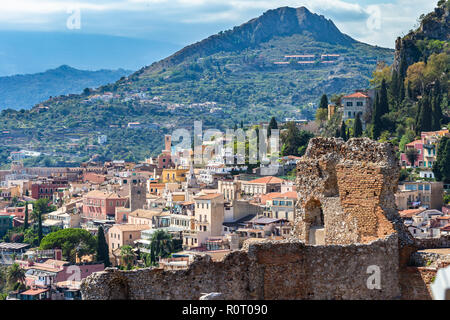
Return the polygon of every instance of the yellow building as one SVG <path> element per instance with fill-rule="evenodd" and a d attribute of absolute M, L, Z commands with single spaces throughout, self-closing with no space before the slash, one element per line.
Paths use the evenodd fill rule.
<path fill-rule="evenodd" d="M 189 170 L 183 169 L 174 169 L 166 168 L 168 169 L 163 169 L 161 176 L 162 180 L 163 183 L 178 182 L 178 183 L 185 182 L 188 171 Z"/>

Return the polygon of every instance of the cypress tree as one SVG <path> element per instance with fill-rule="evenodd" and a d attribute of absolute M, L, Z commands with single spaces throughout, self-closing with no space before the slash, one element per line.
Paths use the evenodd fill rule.
<path fill-rule="evenodd" d="M 387 93 L 387 88 L 385 79 L 382 80 L 382 81 L 379 99 L 379 107 L 381 112 L 381 116 L 385 114 L 389 113 L 389 109 Z"/>
<path fill-rule="evenodd" d="M 437 79 L 433 90 L 432 103 L 432 130 L 439 130 L 441 126 L 441 121 L 443 117 L 441 106 L 442 101 L 442 97 L 440 83 Z"/>
<path fill-rule="evenodd" d="M 407 94 L 409 99 L 413 99 L 413 94 L 411 86 L 411 82 L 409 81 L 408 80 L 407 87 Z"/>
<path fill-rule="evenodd" d="M 272 117 L 269 124 L 268 129 L 268 135 L 266 136 L 270 137 L 271 135 L 271 130 L 274 129 L 278 129 L 277 121 L 276 121 L 275 117 Z"/>
<path fill-rule="evenodd" d="M 437 181 L 443 181 L 446 183 L 450 183 L 450 138 L 446 137 L 442 137 L 439 143 L 437 151 L 437 158 L 433 165 L 433 172 Z"/>
<path fill-rule="evenodd" d="M 40 209 L 37 213 L 38 215 L 38 236 L 39 246 L 41 242 L 43 237 L 42 224 L 42 213 Z"/>
<path fill-rule="evenodd" d="M 408 66 L 407 65 L 405 55 L 403 51 L 401 53 L 401 57 L 398 70 L 399 74 L 399 78 L 402 82 L 405 79 Z"/>
<path fill-rule="evenodd" d="M 418 134 L 421 132 L 431 131 L 432 129 L 432 110 L 429 96 L 425 95 L 424 95 L 420 101 L 419 104 L 420 111 L 418 120 L 417 133 Z"/>
<path fill-rule="evenodd" d="M 29 217 L 28 206 L 28 202 L 26 202 L 25 205 L 25 210 L 24 225 L 24 229 L 28 229 L 29 225 L 28 219 Z"/>
<path fill-rule="evenodd" d="M 328 99 L 326 94 L 323 94 L 321 98 L 319 108 L 324 108 L 324 109 L 328 108 Z"/>
<path fill-rule="evenodd" d="M 100 261 L 104 263 L 105 267 L 109 267 L 110 265 L 109 252 L 104 233 L 103 227 L 99 226 L 97 234 L 97 259 L 100 263 Z"/>
<path fill-rule="evenodd" d="M 378 93 L 376 93 L 375 98 L 373 110 L 372 123 L 373 124 L 372 131 L 372 139 L 377 140 L 382 132 L 381 113 Z"/>
<path fill-rule="evenodd" d="M 399 81 L 398 72 L 394 70 L 393 69 L 391 82 L 389 88 L 390 93 L 395 103 L 397 103 L 399 99 Z"/>
<path fill-rule="evenodd" d="M 340 132 L 340 137 L 345 141 L 347 141 L 347 130 L 346 125 L 344 121 L 343 120 L 341 125 Z"/>
<path fill-rule="evenodd" d="M 354 122 L 353 131 L 353 136 L 356 137 L 360 137 L 362 134 L 362 123 L 360 117 L 360 113 L 358 112 L 356 116 L 356 118 Z"/>
<path fill-rule="evenodd" d="M 399 97 L 398 104 L 401 104 L 405 98 L 405 92 L 404 81 L 401 81 L 399 78 L 400 83 L 399 84 Z"/>

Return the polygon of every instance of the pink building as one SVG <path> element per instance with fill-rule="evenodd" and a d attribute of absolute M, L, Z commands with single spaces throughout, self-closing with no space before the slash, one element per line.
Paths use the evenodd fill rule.
<path fill-rule="evenodd" d="M 415 167 L 421 167 L 423 166 L 424 156 L 424 144 L 422 140 L 416 140 L 405 145 L 405 151 L 407 151 L 409 149 L 416 149 L 418 153 L 418 155 L 417 159 L 413 165 Z M 408 159 L 405 152 L 405 153 L 401 153 L 401 165 L 404 166 L 412 166 Z"/>
<path fill-rule="evenodd" d="M 99 220 L 106 220 L 108 216 L 114 219 L 115 215 L 115 211 L 116 207 L 124 207 L 129 199 L 121 197 L 115 193 L 109 193 L 104 191 L 96 190 L 90 192 L 83 196 L 83 203 L 82 218 L 85 220 L 90 220 L 94 219 Z"/>
<path fill-rule="evenodd" d="M 170 154 L 160 154 L 157 159 L 158 167 L 160 169 L 165 169 L 173 167 L 172 158 Z"/>
<path fill-rule="evenodd" d="M 80 281 L 95 272 L 104 271 L 104 263 L 92 264 L 81 264 L 71 265 L 69 262 L 60 260 L 49 259 L 42 263 L 31 263 L 27 266 L 25 266 L 26 273 L 25 274 L 25 285 L 33 288 L 38 287 L 45 288 L 55 283 L 69 280 Z"/>
<path fill-rule="evenodd" d="M 15 217 L 17 217 L 23 220 L 25 216 L 25 207 L 8 207 L 1 211 L 0 210 L 0 215 L 11 215 Z M 31 214 L 32 209 L 29 209 L 29 214 Z"/>

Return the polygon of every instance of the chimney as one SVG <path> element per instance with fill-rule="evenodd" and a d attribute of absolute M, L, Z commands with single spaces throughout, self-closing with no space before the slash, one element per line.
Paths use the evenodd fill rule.
<path fill-rule="evenodd" d="M 60 249 L 56 249 L 54 250 L 55 260 L 61 261 L 62 259 L 62 250 Z"/>

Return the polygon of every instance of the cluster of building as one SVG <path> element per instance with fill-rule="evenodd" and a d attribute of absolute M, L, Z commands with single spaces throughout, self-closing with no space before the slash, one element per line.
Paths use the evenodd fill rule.
<path fill-rule="evenodd" d="M 155 232 L 162 230 L 168 233 L 182 245 L 182 251 L 173 254 L 170 258 L 160 259 L 158 267 L 170 270 L 187 268 L 196 255 L 210 255 L 213 260 L 221 260 L 228 252 L 242 248 L 245 240 L 257 241 L 263 239 L 279 240 L 293 235 L 299 191 L 294 181 L 280 178 L 297 167 L 301 158 L 293 156 L 279 157 L 277 169 L 273 175 L 264 175 L 261 167 L 250 172 L 246 166 L 228 165 L 220 161 L 227 153 L 216 155 L 207 163 L 195 166 L 192 151 L 176 150 L 172 145 L 171 136 L 167 134 L 164 138 L 165 148 L 159 156 L 139 163 L 116 161 L 102 163 L 88 162 L 77 168 L 25 168 L 18 162 L 14 162 L 10 170 L 0 171 L 0 236 L 4 235 L 8 230 L 24 223 L 25 207 L 11 204 L 14 198 L 23 204 L 42 198 L 48 199 L 58 209 L 47 214 L 43 222 L 44 234 L 59 228 L 83 228 L 95 235 L 102 225 L 108 246 L 110 261 L 113 266 L 122 265 L 121 248 L 130 245 L 136 253 L 150 253 L 150 246 Z M 20 299 L 78 299 L 79 283 L 67 282 L 67 268 L 74 267 L 59 257 L 60 251 L 48 253 L 46 259 L 42 259 L 42 252 L 34 255 L 24 243 L 2 243 L 2 264 L 12 264 L 11 256 L 20 253 L 20 259 L 16 258 L 27 271 L 27 284 L 30 289 L 10 297 Z M 405 223 L 413 236 L 419 238 L 434 238 L 448 235 L 450 228 L 450 209 L 442 204 L 443 186 L 440 182 L 422 180 L 401 183 L 395 196 L 395 202 Z M 74 266 L 83 269 L 82 278 L 104 268 L 103 263 L 81 262 Z M 428 143 L 435 134 L 424 135 L 424 144 Z M 320 233 L 313 237 L 320 242 Z M 28 212 L 33 211 L 30 202 Z"/>
<path fill-rule="evenodd" d="M 31 249 L 29 244 L 19 243 L 0 243 L 0 264 L 9 265 L 16 262 L 24 271 L 23 285 L 27 288 L 23 290 L 18 289 L 8 293 L 7 300 L 81 300 L 80 287 L 81 281 L 93 273 L 104 270 L 104 264 L 93 261 L 87 261 L 78 257 L 76 263 L 71 263 L 62 259 L 62 249 L 48 250 L 43 250 Z"/>

